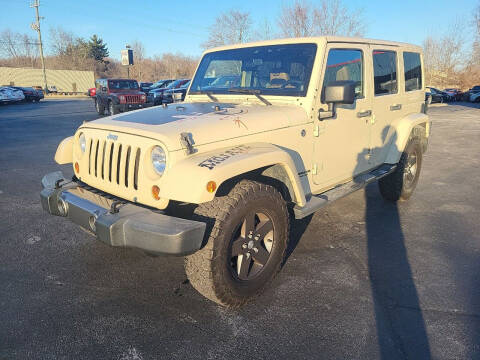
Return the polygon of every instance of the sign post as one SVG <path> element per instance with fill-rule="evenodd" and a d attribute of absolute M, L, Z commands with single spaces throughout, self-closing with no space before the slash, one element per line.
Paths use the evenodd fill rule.
<path fill-rule="evenodd" d="M 129 47 L 127 44 L 127 49 L 121 50 L 121 64 L 127 67 L 127 78 L 130 78 L 129 73 L 129 66 L 134 64 L 133 55 L 133 50 L 129 48 Z"/>

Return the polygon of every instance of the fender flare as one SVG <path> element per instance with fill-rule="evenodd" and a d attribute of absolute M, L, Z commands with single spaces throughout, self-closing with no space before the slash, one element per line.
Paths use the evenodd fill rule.
<path fill-rule="evenodd" d="M 213 200 L 215 193 L 208 192 L 206 186 L 209 181 L 214 181 L 218 189 L 225 181 L 249 172 L 271 166 L 280 166 L 291 183 L 286 186 L 294 193 L 290 196 L 300 206 L 304 206 L 306 202 L 304 181 L 300 180 L 299 171 L 305 172 L 302 164 L 298 164 L 300 157 L 294 161 L 295 156 L 292 157 L 288 150 L 268 143 L 250 143 L 246 144 L 228 147 L 189 156 L 172 165 L 165 174 L 160 184 L 160 197 L 172 200 L 198 204 Z"/>
<path fill-rule="evenodd" d="M 73 161 L 73 144 L 74 136 L 70 136 L 62 140 L 58 146 L 54 157 L 55 162 L 62 165 L 62 164 L 66 164 L 74 162 Z"/>
<path fill-rule="evenodd" d="M 389 164 L 396 164 L 400 159 L 401 155 L 407 144 L 415 128 L 423 127 L 425 136 L 427 139 L 429 136 L 431 123 L 427 114 L 420 113 L 411 114 L 398 120 L 391 125 L 388 137 L 390 139 L 389 144 L 389 150 L 387 154 L 385 162 Z"/>

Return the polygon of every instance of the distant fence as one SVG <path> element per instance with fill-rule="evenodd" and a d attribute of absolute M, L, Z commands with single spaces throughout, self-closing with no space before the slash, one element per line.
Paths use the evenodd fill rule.
<path fill-rule="evenodd" d="M 58 92 L 75 93 L 84 93 L 90 88 L 94 87 L 94 71 L 58 70 L 50 70 L 46 69 L 47 85 L 50 86 L 55 86 Z M 4 85 L 17 86 L 23 86 L 27 87 L 34 86 L 41 86 L 43 89 L 43 74 L 42 69 L 22 68 L 0 67 L 0 86 Z"/>

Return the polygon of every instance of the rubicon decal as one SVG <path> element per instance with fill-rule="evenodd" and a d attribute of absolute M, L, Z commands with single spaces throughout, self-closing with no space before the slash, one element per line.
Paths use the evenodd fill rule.
<path fill-rule="evenodd" d="M 207 168 L 210 170 L 214 169 L 217 165 L 234 156 L 240 154 L 247 152 L 250 148 L 250 146 L 243 145 L 239 145 L 239 146 L 232 148 L 231 149 L 212 157 L 206 159 L 199 163 L 198 166 Z"/>

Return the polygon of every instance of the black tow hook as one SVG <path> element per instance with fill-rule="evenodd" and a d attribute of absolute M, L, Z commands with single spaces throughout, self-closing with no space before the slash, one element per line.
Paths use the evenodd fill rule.
<path fill-rule="evenodd" d="M 125 202 L 117 200 L 118 201 L 115 201 L 111 204 L 110 213 L 113 214 L 119 213 L 119 206 L 126 204 L 125 203 Z"/>
<path fill-rule="evenodd" d="M 60 185 L 63 181 L 64 183 L 64 179 L 58 179 L 55 183 L 55 189 L 58 189 L 62 187 L 62 185 Z"/>

